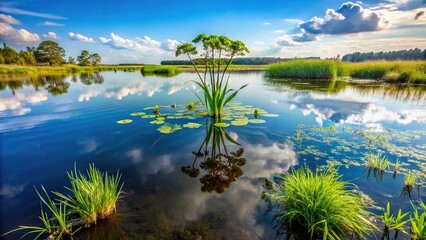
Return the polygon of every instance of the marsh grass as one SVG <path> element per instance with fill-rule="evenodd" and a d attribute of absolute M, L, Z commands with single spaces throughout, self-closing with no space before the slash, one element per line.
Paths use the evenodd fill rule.
<path fill-rule="evenodd" d="M 123 184 L 120 184 L 121 174 L 117 171 L 116 175 L 109 176 L 108 173 L 102 173 L 92 165 L 89 165 L 89 169 L 86 171 L 86 175 L 82 173 L 75 168 L 74 171 L 67 173 L 72 187 L 67 188 L 71 193 L 70 195 L 66 195 L 56 192 L 54 193 L 61 198 L 61 202 L 71 208 L 72 212 L 78 214 L 86 227 L 95 224 L 98 219 L 104 219 L 116 212 L 116 203 L 122 193 L 122 188 Z"/>
<path fill-rule="evenodd" d="M 267 75 L 271 77 L 297 78 L 302 79 L 333 79 L 337 77 L 347 77 L 367 79 L 379 79 L 388 82 L 393 82 L 398 83 L 402 82 L 409 83 L 426 83 L 426 61 L 394 61 L 390 62 L 386 61 L 373 61 L 357 63 L 347 63 L 334 60 L 294 60 L 270 65 L 268 66 Z"/>
<path fill-rule="evenodd" d="M 277 206 L 276 218 L 279 226 L 283 226 L 292 232 L 300 233 L 304 239 L 343 239 L 350 236 L 355 235 L 362 238 L 367 234 L 371 233 L 374 226 L 369 220 L 370 214 L 366 209 L 361 197 L 353 191 L 357 187 L 346 181 L 342 181 L 336 170 L 330 168 L 324 172 L 312 172 L 309 168 L 305 167 L 291 172 L 283 176 L 275 176 L 282 181 L 278 188 L 272 191 L 270 198 L 272 203 Z"/>
<path fill-rule="evenodd" d="M 111 71 L 116 70 L 129 72 L 138 70 L 143 66 L 139 65 L 109 65 L 87 66 L 82 66 L 70 64 L 66 64 L 59 66 L 29 66 L 7 65 L 0 65 L 0 74 L 42 74 L 63 73 L 67 73 L 90 72 Z"/>
<path fill-rule="evenodd" d="M 410 216 L 411 228 L 411 238 L 415 240 L 422 240 L 426 239 L 426 207 L 425 203 L 421 202 L 421 207 L 424 211 L 421 211 L 413 206 L 414 210 L 413 217 Z"/>
<path fill-rule="evenodd" d="M 150 66 L 143 66 L 141 69 L 141 71 L 142 75 L 147 76 L 153 75 L 168 76 L 174 76 L 180 73 L 181 71 L 178 67 L 172 66 L 167 66 L 154 65 Z"/>
<path fill-rule="evenodd" d="M 383 222 L 385 226 L 383 233 L 383 237 L 387 237 L 389 240 L 390 234 L 390 230 L 394 230 L 395 232 L 395 238 L 396 240 L 399 233 L 400 232 L 406 233 L 404 229 L 404 226 L 410 221 L 408 220 L 404 220 L 404 218 L 409 214 L 407 213 L 403 214 L 401 209 L 399 209 L 398 214 L 395 216 L 391 214 L 390 205 L 389 201 L 386 206 L 386 209 L 383 214 L 382 219 Z"/>
<path fill-rule="evenodd" d="M 338 67 L 336 61 L 312 60 L 294 60 L 270 65 L 268 69 L 267 75 L 271 77 L 301 78 L 302 79 L 333 79 L 337 77 Z M 343 68 L 340 68 L 339 73 L 343 72 Z"/>
<path fill-rule="evenodd" d="M 44 211 L 42 206 L 41 213 L 39 217 L 42 222 L 43 226 L 20 226 L 17 228 L 2 235 L 4 235 L 19 231 L 28 231 L 20 238 L 22 238 L 30 234 L 37 234 L 33 239 L 37 239 L 46 234 L 51 238 L 57 239 L 61 239 L 64 237 L 70 237 L 75 231 L 72 230 L 73 224 L 69 216 L 69 210 L 68 212 L 66 206 L 63 202 L 56 203 L 52 201 L 47 192 L 43 186 L 41 187 L 46 197 L 44 197 L 35 189 L 36 192 L 41 202 L 41 203 L 45 205 L 52 215 L 51 217 Z"/>

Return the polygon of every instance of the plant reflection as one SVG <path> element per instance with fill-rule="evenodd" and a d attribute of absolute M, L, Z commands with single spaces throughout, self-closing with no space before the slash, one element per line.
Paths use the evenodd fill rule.
<path fill-rule="evenodd" d="M 69 86 L 70 88 L 70 83 L 69 83 L 65 80 L 66 76 L 58 75 L 52 75 L 48 76 L 43 76 L 42 78 L 47 84 L 46 90 L 52 95 L 55 96 L 63 94 L 68 92 Z"/>
<path fill-rule="evenodd" d="M 81 73 L 79 76 L 81 82 L 85 85 L 98 84 L 102 84 L 104 81 L 104 77 L 100 74 L 102 73 L 97 72 L 93 73 L 85 72 L 87 73 Z"/>
<path fill-rule="evenodd" d="M 200 168 L 207 173 L 200 178 L 202 192 L 211 192 L 222 193 L 243 174 L 242 166 L 244 166 L 246 162 L 244 155 L 244 149 L 241 147 L 233 152 L 229 152 L 226 145 L 228 141 L 234 144 L 239 145 L 236 141 L 231 138 L 224 128 L 214 126 L 216 122 L 212 122 L 206 126 L 206 137 L 197 152 L 193 152 L 195 157 L 193 161 L 192 165 L 184 166 L 181 167 L 182 172 L 193 178 L 200 176 Z M 199 168 L 196 167 L 197 160 L 201 158 L 202 159 L 199 164 Z"/>

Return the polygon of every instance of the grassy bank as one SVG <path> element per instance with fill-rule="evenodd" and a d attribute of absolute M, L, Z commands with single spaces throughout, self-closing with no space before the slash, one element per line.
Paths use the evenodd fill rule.
<path fill-rule="evenodd" d="M 181 71 L 181 69 L 175 66 L 170 66 L 154 65 L 150 65 L 148 66 L 144 66 L 141 68 L 141 72 L 143 76 L 155 75 L 168 76 L 174 76 L 180 73 Z"/>
<path fill-rule="evenodd" d="M 63 73 L 67 73 L 88 72 L 113 71 L 113 70 L 122 71 L 137 71 L 143 66 L 139 65 L 109 65 L 87 66 L 81 66 L 77 65 L 67 64 L 68 65 L 54 66 L 29 66 L 7 65 L 0 65 L 0 74 L 40 74 Z"/>
<path fill-rule="evenodd" d="M 227 71 L 235 72 L 233 71 L 260 71 L 267 70 L 268 66 L 269 65 L 229 65 Z M 192 65 L 172 65 L 179 68 L 184 72 L 195 72 L 195 71 Z M 196 66 L 200 71 L 204 71 L 205 69 L 205 65 L 196 65 Z M 165 66 L 169 66 L 167 65 L 162 65 Z"/>
<path fill-rule="evenodd" d="M 267 72 L 268 76 L 275 77 L 311 79 L 333 79 L 337 77 L 348 77 L 368 79 L 374 79 L 383 80 L 389 82 L 424 83 L 426 83 L 426 61 L 396 61 L 392 62 L 382 61 L 374 61 L 358 63 L 346 63 L 333 60 L 295 60 L 286 62 L 269 65 Z"/>

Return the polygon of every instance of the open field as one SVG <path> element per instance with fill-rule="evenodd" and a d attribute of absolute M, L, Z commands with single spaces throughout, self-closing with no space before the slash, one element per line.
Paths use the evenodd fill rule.
<path fill-rule="evenodd" d="M 30 66 L 8 65 L 0 65 L 0 74 L 40 74 L 63 73 L 89 72 L 109 71 L 113 71 L 114 69 L 118 71 L 138 71 L 143 65 L 109 65 L 87 66 L 83 66 L 67 64 L 68 65 L 56 66 Z"/>

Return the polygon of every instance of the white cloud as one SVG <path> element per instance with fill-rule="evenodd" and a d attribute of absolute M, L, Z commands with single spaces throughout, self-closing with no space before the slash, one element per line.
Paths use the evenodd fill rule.
<path fill-rule="evenodd" d="M 44 39 L 55 40 L 59 39 L 59 37 L 56 33 L 52 32 L 48 32 L 47 34 L 43 34 L 43 37 Z"/>
<path fill-rule="evenodd" d="M 69 37 L 71 40 L 75 40 L 83 42 L 91 43 L 95 43 L 95 40 L 92 38 L 84 36 L 80 34 L 76 34 L 72 32 L 69 32 Z"/>
<path fill-rule="evenodd" d="M 285 31 L 281 30 L 275 30 L 274 33 L 283 33 Z"/>
<path fill-rule="evenodd" d="M 7 4 L 0 4 L 0 11 L 3 12 L 13 14 L 17 14 L 31 16 L 44 18 L 51 19 L 67 19 L 67 18 L 60 16 L 54 15 L 52 14 L 40 13 L 29 11 L 24 10 L 16 8 L 5 6 Z"/>
<path fill-rule="evenodd" d="M 16 29 L 9 24 L 2 22 L 0 22 L 0 39 L 5 42 L 12 45 L 25 45 L 28 43 L 32 43 L 40 41 L 40 38 L 38 34 L 29 32 L 25 29 Z"/>
<path fill-rule="evenodd" d="M 379 31 L 385 28 L 388 23 L 381 15 L 374 11 L 369 9 L 365 9 L 357 3 L 348 2 L 342 4 L 338 10 L 328 9 L 324 18 L 314 17 L 308 21 L 299 23 L 300 29 L 304 30 L 308 33 L 315 34 L 341 34 L 376 31 Z"/>
<path fill-rule="evenodd" d="M 139 37 L 134 40 L 124 38 L 116 34 L 112 33 L 111 33 L 109 38 L 101 37 L 99 38 L 100 42 L 104 44 L 116 49 L 124 49 L 135 50 L 140 52 L 149 53 L 161 53 L 162 51 L 161 47 L 162 45 L 161 43 L 155 40 L 154 40 L 147 36 L 145 36 L 141 38 Z"/>
<path fill-rule="evenodd" d="M 16 19 L 9 15 L 1 14 L 0 15 L 0 22 L 3 23 L 11 25 L 17 25 L 21 24 L 19 20 Z"/>
<path fill-rule="evenodd" d="M 293 22 L 298 23 L 300 22 L 304 22 L 303 21 L 299 19 L 287 18 L 286 19 L 282 19 L 286 22 L 291 22 L 289 23 Z"/>
<path fill-rule="evenodd" d="M 65 24 L 57 23 L 56 22 L 44 21 L 42 24 L 42 25 L 47 26 L 65 26 Z"/>
<path fill-rule="evenodd" d="M 262 24 L 267 25 L 271 25 L 271 23 L 269 22 L 265 22 Z"/>
<path fill-rule="evenodd" d="M 164 41 L 161 45 L 162 49 L 163 49 L 167 51 L 175 51 L 177 47 L 180 43 L 179 41 L 170 39 L 167 39 L 165 43 Z"/>
<path fill-rule="evenodd" d="M 261 41 L 255 41 L 254 44 L 257 45 L 264 45 L 265 43 Z"/>

